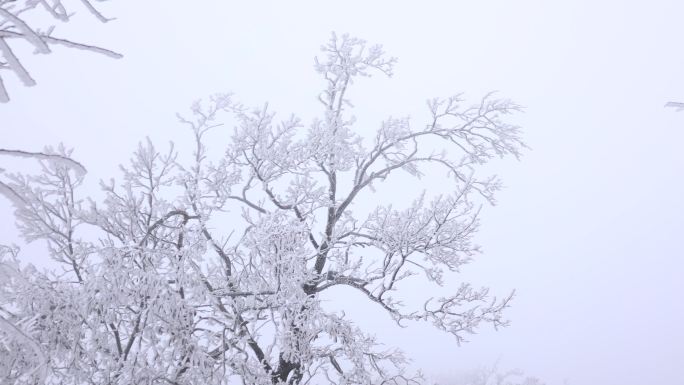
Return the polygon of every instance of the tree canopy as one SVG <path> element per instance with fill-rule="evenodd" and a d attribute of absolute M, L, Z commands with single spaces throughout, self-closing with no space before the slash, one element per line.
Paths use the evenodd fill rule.
<path fill-rule="evenodd" d="M 519 128 L 505 119 L 521 107 L 491 94 L 471 105 L 458 96 L 428 100 L 429 121 L 414 125 L 407 117 L 383 120 L 373 138 L 358 135 L 347 92 L 356 80 L 376 73 L 391 75 L 396 59 L 386 56 L 381 47 L 346 35 L 331 37 L 314 67 L 327 86 L 320 92 L 321 116 L 308 124 L 293 116 L 280 121 L 268 107 L 247 108 L 227 93 L 193 104 L 190 115 L 179 118 L 189 129 L 194 148 L 190 162 L 182 162 L 173 145 L 163 151 L 150 140 L 140 144 L 127 165 L 121 167 L 123 179 L 100 181 L 104 200 L 79 195 L 86 169 L 70 160 L 71 152 L 62 147 L 36 155 L 43 171 L 38 175 L 4 172 L 0 191 L 14 203 L 19 228 L 27 241 L 46 240 L 49 256 L 61 265 L 64 271 L 42 272 L 19 263 L 17 249 L 8 247 L 1 249 L 0 326 L 0 378 L 18 383 L 33 383 L 39 378 L 51 383 L 96 384 L 227 384 L 235 381 L 247 384 L 394 384 L 419 383 L 420 377 L 405 370 L 406 360 L 402 352 L 382 345 L 341 312 L 324 310 L 320 297 L 332 287 L 341 286 L 357 292 L 403 326 L 409 321 L 425 321 L 453 336 L 458 344 L 484 324 L 507 325 L 503 313 L 513 294 L 496 299 L 488 290 L 463 283 L 449 296 L 434 298 L 426 289 L 421 307 L 403 303 L 405 282 L 414 279 L 439 286 L 481 250 L 474 242 L 482 203 L 492 202 L 500 183 L 496 177 L 479 175 L 481 166 L 496 157 L 518 156 L 524 147 Z M 418 196 L 409 207 L 396 208 L 371 192 L 403 171 L 414 177 L 441 172 L 449 178 L 441 190 Z M 219 129 L 222 121 L 232 121 L 235 128 L 221 158 L 209 158 L 206 132 Z M 368 215 L 359 214 L 353 205 L 362 202 L 376 206 Z"/>

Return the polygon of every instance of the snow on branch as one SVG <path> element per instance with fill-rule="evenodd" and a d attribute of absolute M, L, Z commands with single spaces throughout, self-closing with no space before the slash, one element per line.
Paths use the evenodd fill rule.
<path fill-rule="evenodd" d="M 17 259 L 18 249 L 0 245 L 0 354 L 3 358 L 0 362 L 0 378 L 4 381 L 9 380 L 13 383 L 44 383 L 47 378 L 48 370 L 48 359 L 40 344 L 35 338 L 36 330 L 36 316 L 19 316 L 8 309 L 7 305 L 12 303 L 25 290 L 30 289 L 31 284 L 25 276 L 26 271 L 21 270 Z"/>
<path fill-rule="evenodd" d="M 665 107 L 671 108 L 675 108 L 677 112 L 682 111 L 684 111 L 684 103 L 678 102 L 669 102 L 665 104 Z"/>
<path fill-rule="evenodd" d="M 19 57 L 14 52 L 10 43 L 15 44 L 25 43 L 33 47 L 35 53 L 48 54 L 52 52 L 50 46 L 55 44 L 77 49 L 94 52 L 114 58 L 121 58 L 122 55 L 113 51 L 95 46 L 52 36 L 55 26 L 50 26 L 43 32 L 40 26 L 27 22 L 36 14 L 46 14 L 59 21 L 65 23 L 70 21 L 73 14 L 70 8 L 60 0 L 0 0 L 0 60 L 0 70 L 5 69 L 15 74 L 25 86 L 35 86 L 36 82 L 24 65 Z M 97 10 L 90 0 L 81 0 L 82 6 L 92 15 L 103 23 L 112 20 L 105 17 Z M 1 75 L 0 78 L 0 102 L 9 102 L 10 98 Z"/>
<path fill-rule="evenodd" d="M 231 94 L 218 94 L 193 104 L 188 115 L 178 116 L 194 147 L 188 157 L 180 157 L 172 144 L 163 150 L 149 138 L 139 144 L 117 180 L 109 177 L 100 182 L 103 199 L 82 196 L 80 187 L 85 169 L 63 150 L 34 153 L 0 149 L 0 154 L 38 158 L 43 168 L 40 175 L 7 174 L 0 187 L 17 205 L 15 214 L 23 237 L 29 241 L 46 241 L 48 254 L 62 268 L 58 274 L 26 274 L 31 284 L 21 297 L 11 297 L 12 313 L 35 324 L 30 335 L 50 357 L 50 375 L 69 383 L 85 378 L 96 384 L 114 383 L 227 384 L 236 379 L 248 384 L 299 385 L 310 383 L 355 384 L 420 384 L 424 379 L 406 369 L 407 357 L 365 332 L 343 312 L 327 310 L 326 302 L 366 301 L 404 327 L 413 322 L 427 322 L 453 336 L 456 344 L 485 326 L 506 326 L 505 313 L 513 294 L 497 297 L 466 282 L 456 287 L 449 284 L 463 265 L 472 262 L 482 249 L 473 241 L 480 225 L 480 211 L 491 203 L 499 186 L 498 178 L 481 174 L 480 166 L 497 157 L 518 158 L 524 148 L 519 128 L 508 120 L 521 107 L 492 93 L 471 105 L 459 96 L 429 100 L 427 122 L 415 123 L 401 117 L 384 120 L 366 147 L 354 126 L 353 106 L 347 95 L 354 82 L 375 72 L 390 75 L 396 59 L 386 57 L 382 49 L 346 35 L 333 35 L 314 67 L 324 79 L 319 118 L 307 123 L 291 114 L 282 118 L 266 104 L 253 109 L 236 102 Z M 423 193 L 405 207 L 398 207 L 392 196 L 373 193 L 374 186 L 386 184 L 400 190 L 400 172 L 418 178 L 432 174 L 449 176 L 444 183 Z M 229 130 L 230 138 L 221 157 L 209 156 L 209 146 L 223 145 L 210 139 L 213 130 Z"/>
<path fill-rule="evenodd" d="M 81 174 L 85 174 L 87 172 L 84 166 L 66 155 L 55 152 L 49 148 L 43 152 L 31 152 L 20 150 L 12 150 L 0 148 L 0 155 L 14 156 L 15 157 L 29 158 L 41 160 L 47 160 L 60 163 L 66 167 L 72 168 Z"/>

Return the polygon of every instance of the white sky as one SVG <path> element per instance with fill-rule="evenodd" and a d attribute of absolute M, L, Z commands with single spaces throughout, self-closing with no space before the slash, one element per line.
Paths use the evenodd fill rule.
<path fill-rule="evenodd" d="M 668 100 L 684 101 L 684 54 L 682 50 L 684 1 L 422 1 L 268 2 L 184 1 L 116 1 L 106 4 L 105 13 L 119 19 L 103 26 L 87 21 L 57 28 L 56 32 L 122 52 L 126 58 L 117 60 L 63 48 L 48 56 L 32 56 L 25 62 L 39 86 L 28 88 L 6 79 L 13 102 L 0 106 L 0 147 L 39 150 L 45 145 L 62 142 L 77 149 L 73 155 L 90 170 L 89 186 L 99 178 L 116 175 L 117 164 L 125 162 L 138 142 L 148 136 L 160 144 L 190 137 L 174 117 L 195 99 L 230 90 L 247 105 L 266 103 L 287 117 L 292 111 L 307 121 L 319 112 L 315 98 L 321 85 L 312 68 L 312 59 L 331 31 L 346 32 L 384 46 L 390 55 L 400 58 L 393 79 L 363 79 L 351 94 L 362 131 L 371 133 L 386 116 L 412 115 L 418 125 L 427 98 L 463 92 L 473 100 L 493 89 L 527 107 L 515 120 L 524 127 L 526 141 L 532 148 L 520 162 L 497 162 L 490 168 L 502 176 L 507 188 L 499 194 L 499 206 L 486 209 L 478 241 L 486 251 L 463 274 L 503 295 L 515 287 L 518 294 L 509 315 L 513 325 L 498 332 L 484 330 L 459 349 L 452 338 L 420 325 L 406 329 L 391 328 L 384 318 L 358 320 L 377 330 L 380 338 L 404 348 L 426 372 L 442 375 L 502 358 L 502 367 L 518 367 L 553 384 L 591 385 L 600 384 L 673 384 L 680 381 L 684 354 L 684 276 L 684 153 L 684 115 L 662 107 Z M 18 242 L 8 201 L 0 201 L 0 243 Z M 38 265 L 42 258 L 34 253 L 27 257 Z"/>

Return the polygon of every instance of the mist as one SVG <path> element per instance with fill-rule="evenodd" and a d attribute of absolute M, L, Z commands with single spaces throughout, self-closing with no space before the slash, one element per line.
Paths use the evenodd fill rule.
<path fill-rule="evenodd" d="M 684 358 L 684 303 L 676 296 L 683 291 L 684 172 L 684 114 L 663 106 L 669 101 L 684 101 L 684 54 L 681 49 L 683 3 L 677 1 L 627 2 L 458 1 L 390 2 L 351 1 L 342 3 L 255 1 L 241 4 L 215 1 L 185 2 L 106 2 L 102 12 L 117 18 L 105 25 L 79 20 L 57 28 L 65 36 L 77 36 L 125 55 L 118 60 L 70 49 L 57 49 L 50 55 L 30 55 L 26 63 L 38 84 L 28 88 L 9 76 L 5 82 L 11 93 L 11 103 L 0 105 L 0 148 L 36 151 L 61 142 L 75 149 L 72 156 L 88 169 L 85 187 L 97 195 L 98 179 L 119 176 L 118 167 L 147 136 L 161 145 L 173 140 L 179 150 L 191 150 L 190 135 L 175 115 L 186 112 L 193 101 L 218 92 L 231 92 L 246 105 L 259 107 L 266 103 L 283 118 L 295 113 L 306 123 L 321 114 L 317 96 L 323 84 L 313 71 L 314 57 L 332 32 L 347 33 L 381 45 L 398 60 L 393 76 L 362 79 L 351 92 L 357 131 L 370 137 L 386 117 L 410 116 L 416 124 L 425 120 L 427 98 L 461 93 L 471 102 L 492 91 L 523 106 L 524 112 L 513 117 L 530 149 L 518 160 L 494 160 L 486 169 L 502 178 L 505 188 L 497 194 L 497 205 L 482 207 L 482 226 L 475 239 L 484 251 L 445 284 L 455 288 L 463 279 L 488 287 L 499 296 L 516 293 L 506 316 L 512 324 L 498 330 L 485 326 L 459 347 L 454 338 L 425 324 L 413 323 L 398 328 L 389 316 L 359 305 L 346 314 L 389 346 L 399 346 L 427 376 L 446 384 L 453 375 L 483 365 L 518 368 L 551 384 L 677 384 Z M 0 198 L 0 244 L 23 244 L 13 219 L 11 202 Z M 391 192 L 398 203 L 413 199 L 416 192 L 440 188 L 440 178 L 427 178 L 418 185 L 414 180 Z M 49 266 L 42 244 L 23 245 L 22 260 L 37 266 Z M 2 158 L 2 169 L 21 170 L 32 166 L 24 160 Z M 230 137 L 230 128 L 212 135 L 216 144 Z"/>

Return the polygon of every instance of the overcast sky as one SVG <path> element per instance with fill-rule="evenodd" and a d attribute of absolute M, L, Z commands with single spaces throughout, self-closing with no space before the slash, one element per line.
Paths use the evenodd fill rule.
<path fill-rule="evenodd" d="M 493 89 L 525 106 L 525 113 L 513 119 L 523 127 L 526 141 L 532 149 L 519 161 L 496 162 L 488 169 L 501 175 L 507 188 L 498 195 L 499 205 L 486 208 L 478 240 L 485 252 L 462 275 L 503 295 L 515 288 L 518 294 L 508 314 L 513 324 L 497 332 L 485 329 L 459 349 L 454 339 L 419 324 L 406 329 L 392 328 L 388 318 L 369 319 L 368 312 L 349 312 L 389 344 L 403 347 L 426 372 L 438 376 L 501 359 L 502 367 L 518 367 L 553 384 L 598 385 L 678 384 L 684 359 L 684 202 L 684 114 L 663 107 L 667 101 L 684 101 L 684 1 L 370 1 L 318 2 L 134 1 L 119 0 L 104 4 L 103 12 L 118 19 L 103 26 L 88 20 L 57 28 L 55 33 L 98 44 L 126 55 L 118 61 L 86 52 L 56 48 L 54 55 L 31 56 L 24 62 L 39 84 L 27 89 L 5 75 L 12 102 L 0 107 L 0 147 L 33 150 L 61 142 L 76 149 L 73 156 L 89 169 L 88 185 L 94 186 L 99 178 L 118 175 L 116 169 L 146 135 L 162 145 L 172 139 L 179 145 L 190 136 L 174 117 L 195 99 L 230 90 L 248 106 L 266 103 L 287 117 L 292 112 L 309 121 L 320 112 L 315 99 L 322 85 L 312 67 L 314 56 L 332 31 L 345 32 L 385 46 L 387 53 L 400 59 L 393 78 L 362 79 L 351 93 L 360 132 L 373 132 L 384 117 L 411 115 L 419 124 L 427 98 L 463 92 L 472 101 Z M 18 242 L 8 201 L 0 199 L 0 243 Z M 24 254 L 28 261 L 41 264 L 40 248 Z"/>

